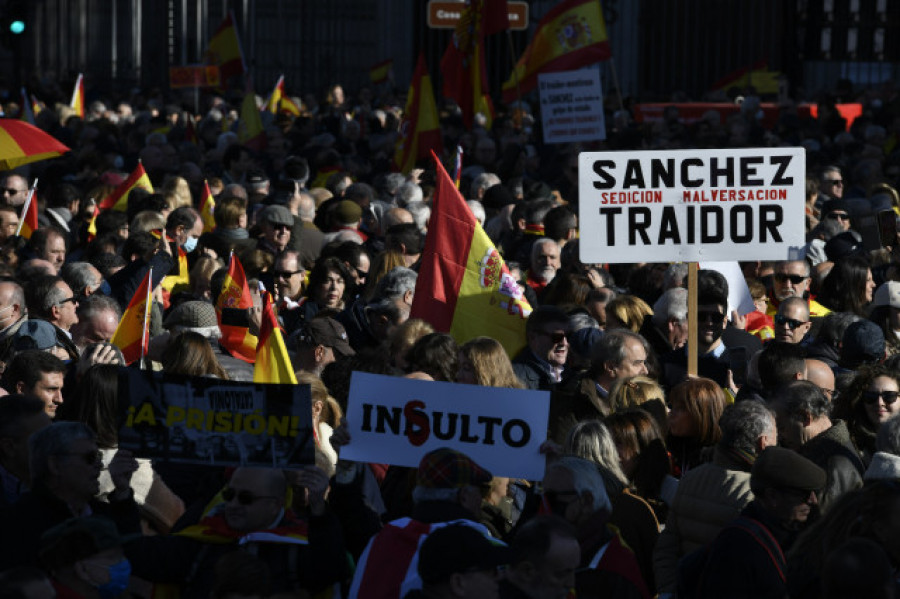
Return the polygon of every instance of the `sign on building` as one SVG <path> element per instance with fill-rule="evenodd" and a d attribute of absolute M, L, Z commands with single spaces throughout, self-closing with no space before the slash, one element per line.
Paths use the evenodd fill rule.
<path fill-rule="evenodd" d="M 602 140 L 606 138 L 602 90 L 598 65 L 581 70 L 538 74 L 544 143 L 561 143 Z"/>

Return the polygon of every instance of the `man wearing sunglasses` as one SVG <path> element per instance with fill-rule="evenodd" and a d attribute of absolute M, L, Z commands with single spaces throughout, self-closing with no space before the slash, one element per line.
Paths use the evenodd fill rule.
<path fill-rule="evenodd" d="M 783 387 L 774 395 L 772 404 L 775 409 L 781 445 L 796 451 L 825 470 L 827 477 L 825 486 L 818 499 L 822 512 L 826 511 L 831 504 L 843 494 L 862 487 L 865 468 L 852 441 L 846 423 L 842 420 L 832 420 L 829 416 L 832 404 L 814 383 L 807 381 L 796 381 Z"/>
<path fill-rule="evenodd" d="M 10 173 L 0 178 L 0 201 L 4 205 L 20 208 L 24 205 L 30 188 L 28 181 L 25 177 L 14 173 Z"/>
<path fill-rule="evenodd" d="M 773 319 L 774 323 L 774 335 L 776 340 L 796 344 L 801 343 L 811 328 L 811 323 L 807 301 L 797 297 L 790 297 L 779 305 L 778 310 Z"/>
<path fill-rule="evenodd" d="M 835 166 L 827 166 L 822 170 L 819 183 L 820 192 L 829 198 L 842 199 L 845 187 L 843 177 L 839 167 Z"/>
<path fill-rule="evenodd" d="M 73 340 L 70 330 L 72 326 L 79 322 L 77 311 L 79 298 L 62 278 L 54 275 L 45 275 L 36 278 L 26 284 L 25 294 L 29 318 L 44 320 L 55 326 L 58 344 L 65 349 L 71 360 L 77 360 L 79 356 L 78 350 Z"/>
<path fill-rule="evenodd" d="M 526 324 L 527 347 L 520 352 L 513 361 L 514 372 L 528 389 L 551 390 L 561 379 L 568 355 L 569 345 L 567 337 L 568 318 L 562 310 L 554 306 L 540 306 L 530 314 Z"/>
<path fill-rule="evenodd" d="M 811 280 L 809 263 L 805 260 L 790 260 L 775 263 L 773 277 L 773 287 L 766 313 L 770 316 L 774 317 L 781 303 L 791 297 L 802 298 L 807 300 L 810 318 L 818 318 L 826 316 L 830 311 L 809 296 L 809 292 Z"/>
<path fill-rule="evenodd" d="M 851 216 L 849 210 L 849 204 L 847 200 L 836 198 L 825 202 L 822 209 L 822 219 L 838 222 L 841 230 L 845 232 L 851 229 Z"/>

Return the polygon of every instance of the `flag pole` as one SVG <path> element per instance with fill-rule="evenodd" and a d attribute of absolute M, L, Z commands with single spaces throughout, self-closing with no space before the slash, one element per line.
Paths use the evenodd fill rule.
<path fill-rule="evenodd" d="M 613 82 L 615 86 L 621 112 L 625 110 L 620 86 L 615 65 L 615 60 L 611 55 L 609 61 Z"/>
<path fill-rule="evenodd" d="M 141 349 L 141 353 L 140 360 L 141 370 L 146 370 L 145 350 L 145 346 L 149 332 L 149 326 L 150 314 L 152 309 L 151 298 L 153 286 L 153 281 L 152 274 L 153 268 L 151 265 L 148 275 L 148 286 L 146 300 L 146 305 L 142 330 Z"/>
<path fill-rule="evenodd" d="M 510 54 L 510 59 L 512 64 L 513 74 L 516 90 L 516 99 L 519 106 L 520 115 L 519 122 L 519 127 L 522 126 L 523 115 L 522 104 L 522 96 L 520 86 L 520 82 L 516 66 L 517 65 L 516 56 L 512 34 L 510 29 L 508 27 L 506 31 Z M 516 114 L 513 110 L 513 122 L 516 123 Z"/>
<path fill-rule="evenodd" d="M 29 193 L 23 206 L 23 210 L 20 216 L 19 221 L 18 227 L 16 232 L 16 236 L 19 236 L 22 228 L 32 200 L 33 196 L 35 192 L 38 181 L 37 177 L 33 183 L 29 191 Z"/>

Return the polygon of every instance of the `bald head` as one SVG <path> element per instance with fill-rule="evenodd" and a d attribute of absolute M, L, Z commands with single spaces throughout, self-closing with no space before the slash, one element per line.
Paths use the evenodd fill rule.
<path fill-rule="evenodd" d="M 807 380 L 811 382 L 821 389 L 830 402 L 832 402 L 835 388 L 835 378 L 833 370 L 823 361 L 815 359 L 805 359 L 807 370 Z"/>
<path fill-rule="evenodd" d="M 386 232 L 392 226 L 399 224 L 414 223 L 414 219 L 411 213 L 404 208 L 394 207 L 387 211 L 383 216 L 383 228 Z"/>

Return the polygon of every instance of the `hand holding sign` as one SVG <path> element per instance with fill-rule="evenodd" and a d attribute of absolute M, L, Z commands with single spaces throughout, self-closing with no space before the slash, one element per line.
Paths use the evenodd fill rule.
<path fill-rule="evenodd" d="M 109 474 L 114 486 L 114 494 L 120 496 L 130 489 L 131 477 L 137 470 L 140 465 L 129 450 L 119 449 L 113 457 L 107 468 Z"/>

